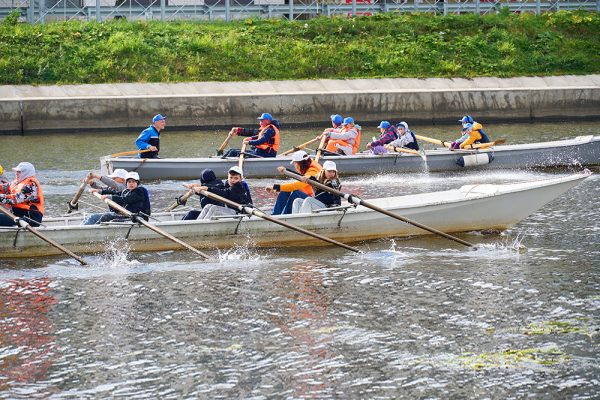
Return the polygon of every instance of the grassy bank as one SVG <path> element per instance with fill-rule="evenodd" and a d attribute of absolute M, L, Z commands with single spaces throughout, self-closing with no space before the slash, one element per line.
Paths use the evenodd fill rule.
<path fill-rule="evenodd" d="M 417 77 L 453 77 L 587 74 L 600 72 L 600 14 L 586 12 L 512 15 L 503 12 L 496 15 L 479 16 L 473 15 L 449 16 L 380 14 L 370 17 L 344 18 L 321 18 L 305 21 L 269 20 L 248 20 L 229 23 L 219 22 L 126 22 L 118 21 L 102 23 L 72 22 L 31 25 L 14 23 L 9 19 L 0 24 L 0 84 L 216 81 L 271 80 L 334 78 Z"/>

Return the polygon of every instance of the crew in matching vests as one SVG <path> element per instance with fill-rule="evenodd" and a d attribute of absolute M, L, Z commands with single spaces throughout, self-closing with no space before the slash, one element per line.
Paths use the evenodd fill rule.
<path fill-rule="evenodd" d="M 330 116 L 332 127 L 330 128 L 326 128 L 323 132 L 323 134 L 327 134 L 333 132 L 339 133 L 342 129 L 343 117 L 338 114 L 334 114 Z"/>
<path fill-rule="evenodd" d="M 295 182 L 280 184 L 275 184 L 271 187 L 265 189 L 270 193 L 279 192 L 272 212 L 272 215 L 291 214 L 294 200 L 300 198 L 304 199 L 315 194 L 310 184 L 300 181 L 293 181 Z M 294 167 L 296 173 L 308 178 L 318 175 L 322 167 L 316 161 L 312 160 L 308 154 L 304 150 L 300 150 L 293 153 L 291 163 Z M 278 167 L 278 172 L 284 172 L 285 168 L 282 166 Z"/>
<path fill-rule="evenodd" d="M 365 146 L 374 154 L 383 154 L 387 152 L 385 145 L 390 143 L 397 139 L 398 139 L 398 133 L 396 127 L 392 125 L 389 121 L 381 121 L 377 128 L 380 129 L 380 135 L 378 139 L 371 142 Z"/>
<path fill-rule="evenodd" d="M 415 134 L 409 128 L 406 122 L 402 121 L 396 125 L 397 128 L 398 138 L 389 144 L 394 147 L 399 147 L 406 148 L 419 151 L 419 146 Z"/>
<path fill-rule="evenodd" d="M 253 147 L 253 148 L 245 153 L 249 156 L 255 156 L 263 158 L 272 157 L 276 157 L 280 144 L 280 126 L 279 121 L 273 119 L 272 115 L 268 113 L 263 113 L 257 118 L 260 122 L 259 128 L 253 129 L 238 127 L 233 127 L 233 134 L 240 136 L 251 136 L 244 139 L 244 142 Z M 224 155 L 227 157 L 235 157 L 239 156 L 239 150 L 235 149 L 231 149 Z"/>
<path fill-rule="evenodd" d="M 128 172 L 126 179 L 126 189 L 120 192 L 109 188 L 101 189 L 89 189 L 89 193 L 97 192 L 101 194 L 103 199 L 107 198 L 122 206 L 130 212 L 139 216 L 147 220 L 151 213 L 149 194 L 146 188 L 140 186 L 140 180 L 138 172 Z M 114 212 L 109 212 L 103 214 L 96 222 L 84 221 L 84 225 L 113 221 L 126 221 L 130 219 L 121 214 Z"/>
<path fill-rule="evenodd" d="M 160 114 L 156 114 L 152 120 L 152 125 L 142 131 L 136 140 L 135 144 L 139 150 L 151 150 L 147 152 L 139 153 L 139 158 L 159 158 L 158 154 L 160 150 L 160 131 L 164 129 L 166 122 L 166 117 Z"/>
<path fill-rule="evenodd" d="M 360 127 L 354 123 L 354 118 L 348 117 L 343 120 L 342 129 L 338 132 L 334 131 L 326 133 L 329 138 L 326 149 L 327 151 L 344 155 L 349 155 L 356 154 L 359 148 L 361 135 Z"/>
<path fill-rule="evenodd" d="M 483 125 L 475 121 L 470 115 L 466 115 L 458 121 L 461 122 L 463 127 L 462 132 L 462 136 L 451 144 L 450 149 L 466 148 L 465 147 L 474 143 L 489 143 L 490 141 L 488 137 L 483 130 Z"/>
<path fill-rule="evenodd" d="M 37 227 L 41 222 L 45 213 L 44 204 L 44 198 L 41 186 L 35 176 L 36 172 L 34 166 L 28 162 L 20 162 L 13 170 L 16 174 L 15 180 L 10 183 L 5 182 L 1 185 L 0 194 L 0 203 L 4 206 L 9 207 L 11 212 L 17 217 L 22 218 L 32 226 Z M 0 214 L 0 226 L 16 226 L 16 222 L 4 214 Z"/>

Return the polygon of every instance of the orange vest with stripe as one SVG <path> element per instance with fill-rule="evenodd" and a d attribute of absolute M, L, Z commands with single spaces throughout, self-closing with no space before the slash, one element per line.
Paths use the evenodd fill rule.
<path fill-rule="evenodd" d="M 30 210 L 32 206 L 35 206 L 40 213 L 45 214 L 44 203 L 44 197 L 42 191 L 41 186 L 35 177 L 29 177 L 18 183 L 12 182 L 10 186 L 10 190 L 11 194 L 6 196 L 16 201 L 16 194 L 22 192 L 25 185 L 35 184 L 38 189 L 37 197 L 36 201 L 32 201 L 26 200 L 21 203 L 14 204 L 11 206 L 15 209 L 18 209 L 26 211 Z"/>
<path fill-rule="evenodd" d="M 268 125 L 259 129 L 258 138 L 259 139 L 263 137 L 265 131 L 270 127 L 271 127 L 275 130 L 274 142 L 273 144 L 265 143 L 255 146 L 257 148 L 263 150 L 268 150 L 272 149 L 276 152 L 280 151 L 279 150 L 280 138 L 280 134 L 279 130 L 275 125 L 271 124 Z"/>

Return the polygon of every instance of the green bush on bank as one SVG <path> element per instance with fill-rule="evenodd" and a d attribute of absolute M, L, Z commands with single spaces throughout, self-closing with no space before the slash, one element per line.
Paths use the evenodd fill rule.
<path fill-rule="evenodd" d="M 494 15 L 465 15 L 435 16 L 427 14 L 379 14 L 368 17 L 344 18 L 320 18 L 304 21 L 250 19 L 236 22 L 138 22 L 114 21 L 101 23 L 77 21 L 32 25 L 6 21 L 0 24 L 0 84 L 26 84 L 138 82 L 227 81 L 340 78 L 423 77 L 453 77 L 585 74 L 600 72 L 600 15 L 586 12 L 559 12 L 540 15 L 501 13 Z"/>

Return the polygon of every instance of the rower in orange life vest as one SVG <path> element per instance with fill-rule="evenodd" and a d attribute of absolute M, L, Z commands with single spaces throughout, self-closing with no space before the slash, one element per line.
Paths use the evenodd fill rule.
<path fill-rule="evenodd" d="M 35 176 L 36 172 L 34 166 L 28 162 L 22 162 L 12 169 L 16 174 L 16 178 L 10 184 L 6 183 L 2 185 L 0 197 L 0 203 L 9 206 L 13 214 L 18 217 L 22 218 L 32 226 L 37 227 L 41 223 L 44 212 L 44 198 L 41 186 Z M 15 226 L 16 224 L 12 219 L 0 213 L 0 226 Z"/>
<path fill-rule="evenodd" d="M 354 118 L 348 117 L 343 120 L 342 129 L 338 132 L 334 131 L 326 133 L 329 138 L 326 149 L 327 151 L 344 155 L 351 155 L 357 153 L 360 143 L 360 135 L 361 137 L 360 127 L 354 123 Z"/>
<path fill-rule="evenodd" d="M 151 150 L 137 155 L 141 158 L 159 158 L 158 154 L 160 150 L 160 131 L 164 129 L 166 124 L 166 117 L 160 114 L 158 114 L 153 117 L 151 125 L 143 131 L 139 135 L 135 142 L 135 144 L 139 150 Z"/>
<path fill-rule="evenodd" d="M 469 115 L 465 115 L 459 122 L 461 122 L 463 127 L 462 131 L 463 135 L 458 139 L 450 144 L 450 150 L 452 150 L 460 148 L 464 148 L 471 144 L 476 143 L 489 143 L 490 141 L 488 137 L 485 133 L 481 124 L 477 122 Z"/>
<path fill-rule="evenodd" d="M 332 127 L 330 128 L 326 128 L 323 132 L 324 134 L 333 132 L 340 133 L 343 127 L 342 125 L 343 121 L 343 117 L 338 114 L 334 114 L 330 116 Z"/>
<path fill-rule="evenodd" d="M 250 157 L 255 156 L 263 158 L 276 157 L 280 143 L 280 128 L 279 121 L 273 119 L 272 115 L 268 113 L 263 113 L 257 118 L 261 126 L 257 129 L 253 129 L 238 127 L 232 128 L 232 134 L 240 136 L 251 136 L 244 139 L 244 143 L 247 143 L 254 148 L 244 153 Z M 235 149 L 231 149 L 223 156 L 228 157 L 235 157 L 239 156 L 239 150 Z"/>

